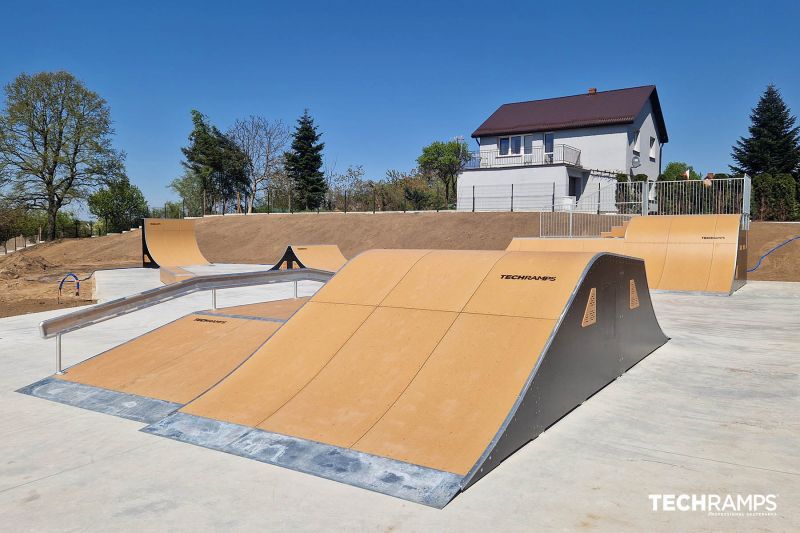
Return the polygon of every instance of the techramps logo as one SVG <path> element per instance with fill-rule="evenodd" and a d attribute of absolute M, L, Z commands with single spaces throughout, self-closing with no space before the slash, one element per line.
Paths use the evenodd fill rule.
<path fill-rule="evenodd" d="M 651 503 L 651 510 L 655 512 L 694 512 L 705 513 L 709 516 L 716 517 L 768 517 L 777 516 L 777 494 L 651 494 L 647 496 Z"/>
<path fill-rule="evenodd" d="M 537 275 L 507 274 L 501 274 L 500 277 L 505 280 L 512 280 L 535 281 L 543 281 L 556 282 L 557 276 Z"/>

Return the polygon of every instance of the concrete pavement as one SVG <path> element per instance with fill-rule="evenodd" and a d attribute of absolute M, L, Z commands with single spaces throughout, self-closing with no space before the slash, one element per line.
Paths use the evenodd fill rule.
<path fill-rule="evenodd" d="M 0 319 L 0 502 L 0 522 L 13 531 L 202 530 L 290 530 L 509 531 L 593 529 L 614 531 L 737 530 L 800 530 L 800 378 L 798 318 L 800 314 L 800 283 L 752 282 L 731 297 L 654 293 L 657 317 L 672 340 L 518 452 L 441 511 L 326 480 L 138 432 L 142 424 L 18 394 L 12 391 L 53 373 L 54 340 L 41 340 L 35 332 L 38 321 L 69 309 Z M 187 313 L 210 306 L 210 295 L 197 294 L 65 335 L 64 362 L 70 365 Z M 652 511 L 650 494 L 777 494 L 775 516 L 717 517 L 700 512 Z M 289 284 L 257 289 L 237 289 L 218 293 L 219 306 L 292 296 Z M 148 272 L 136 269 L 116 281 L 99 274 L 100 290 L 112 295 L 146 286 Z M 301 287 L 301 294 L 313 293 L 315 283 Z"/>

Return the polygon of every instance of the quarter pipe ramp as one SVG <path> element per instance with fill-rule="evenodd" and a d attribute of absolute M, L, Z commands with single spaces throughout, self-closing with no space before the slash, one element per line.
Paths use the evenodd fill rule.
<path fill-rule="evenodd" d="M 657 215 L 632 218 L 625 229 L 624 237 L 554 239 L 550 238 L 514 238 L 507 249 L 511 251 L 608 252 L 644 258 L 649 288 L 663 290 L 731 294 L 746 283 L 747 247 L 747 236 L 745 231 L 740 231 L 740 215 Z"/>
<path fill-rule="evenodd" d="M 176 412 L 142 430 L 148 432 L 339 481 L 440 508 L 537 435 L 668 340 L 655 321 L 642 260 L 605 253 L 556 253 L 479 251 L 374 250 L 353 259 L 261 347 L 225 379 Z"/>
<path fill-rule="evenodd" d="M 195 231 L 194 220 L 178 219 L 149 219 L 144 219 L 142 231 L 142 262 L 144 268 L 156 268 L 162 266 L 181 266 L 209 264 L 208 260 L 204 257 L 198 246 Z"/>

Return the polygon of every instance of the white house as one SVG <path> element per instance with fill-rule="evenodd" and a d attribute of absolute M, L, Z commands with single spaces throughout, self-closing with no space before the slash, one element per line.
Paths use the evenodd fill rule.
<path fill-rule="evenodd" d="M 585 94 L 501 105 L 472 135 L 478 146 L 458 180 L 458 210 L 533 210 L 599 208 L 602 188 L 616 184 L 616 174 L 621 173 L 630 175 L 645 174 L 649 180 L 656 180 L 661 170 L 661 151 L 668 138 L 656 88 L 652 85 L 599 92 L 592 88 Z"/>

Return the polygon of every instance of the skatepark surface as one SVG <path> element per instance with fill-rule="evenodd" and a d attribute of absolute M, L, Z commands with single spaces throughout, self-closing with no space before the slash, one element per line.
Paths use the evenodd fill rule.
<path fill-rule="evenodd" d="M 142 433 L 143 424 L 14 393 L 13 391 L 53 372 L 54 341 L 41 339 L 34 333 L 39 321 L 69 311 L 60 310 L 0 319 L 0 413 L 6 425 L 0 439 L 0 516 L 17 531 L 40 530 L 264 529 L 437 531 L 571 529 L 671 531 L 702 528 L 732 530 L 795 530 L 799 528 L 800 464 L 796 444 L 800 437 L 796 313 L 800 300 L 800 283 L 751 282 L 730 297 L 656 293 L 652 297 L 661 326 L 672 340 L 519 451 L 441 511 L 339 483 Z M 195 294 L 64 336 L 64 364 L 73 364 L 191 312 L 210 307 L 208 294 Z M 653 512 L 648 494 L 778 494 L 776 516 L 711 517 L 699 512 Z M 159 285 L 157 271 L 110 271 L 98 276 L 98 293 L 114 297 Z M 291 297 L 291 285 L 221 291 L 217 296 L 220 307 Z M 300 295 L 312 295 L 318 284 L 301 284 Z"/>

